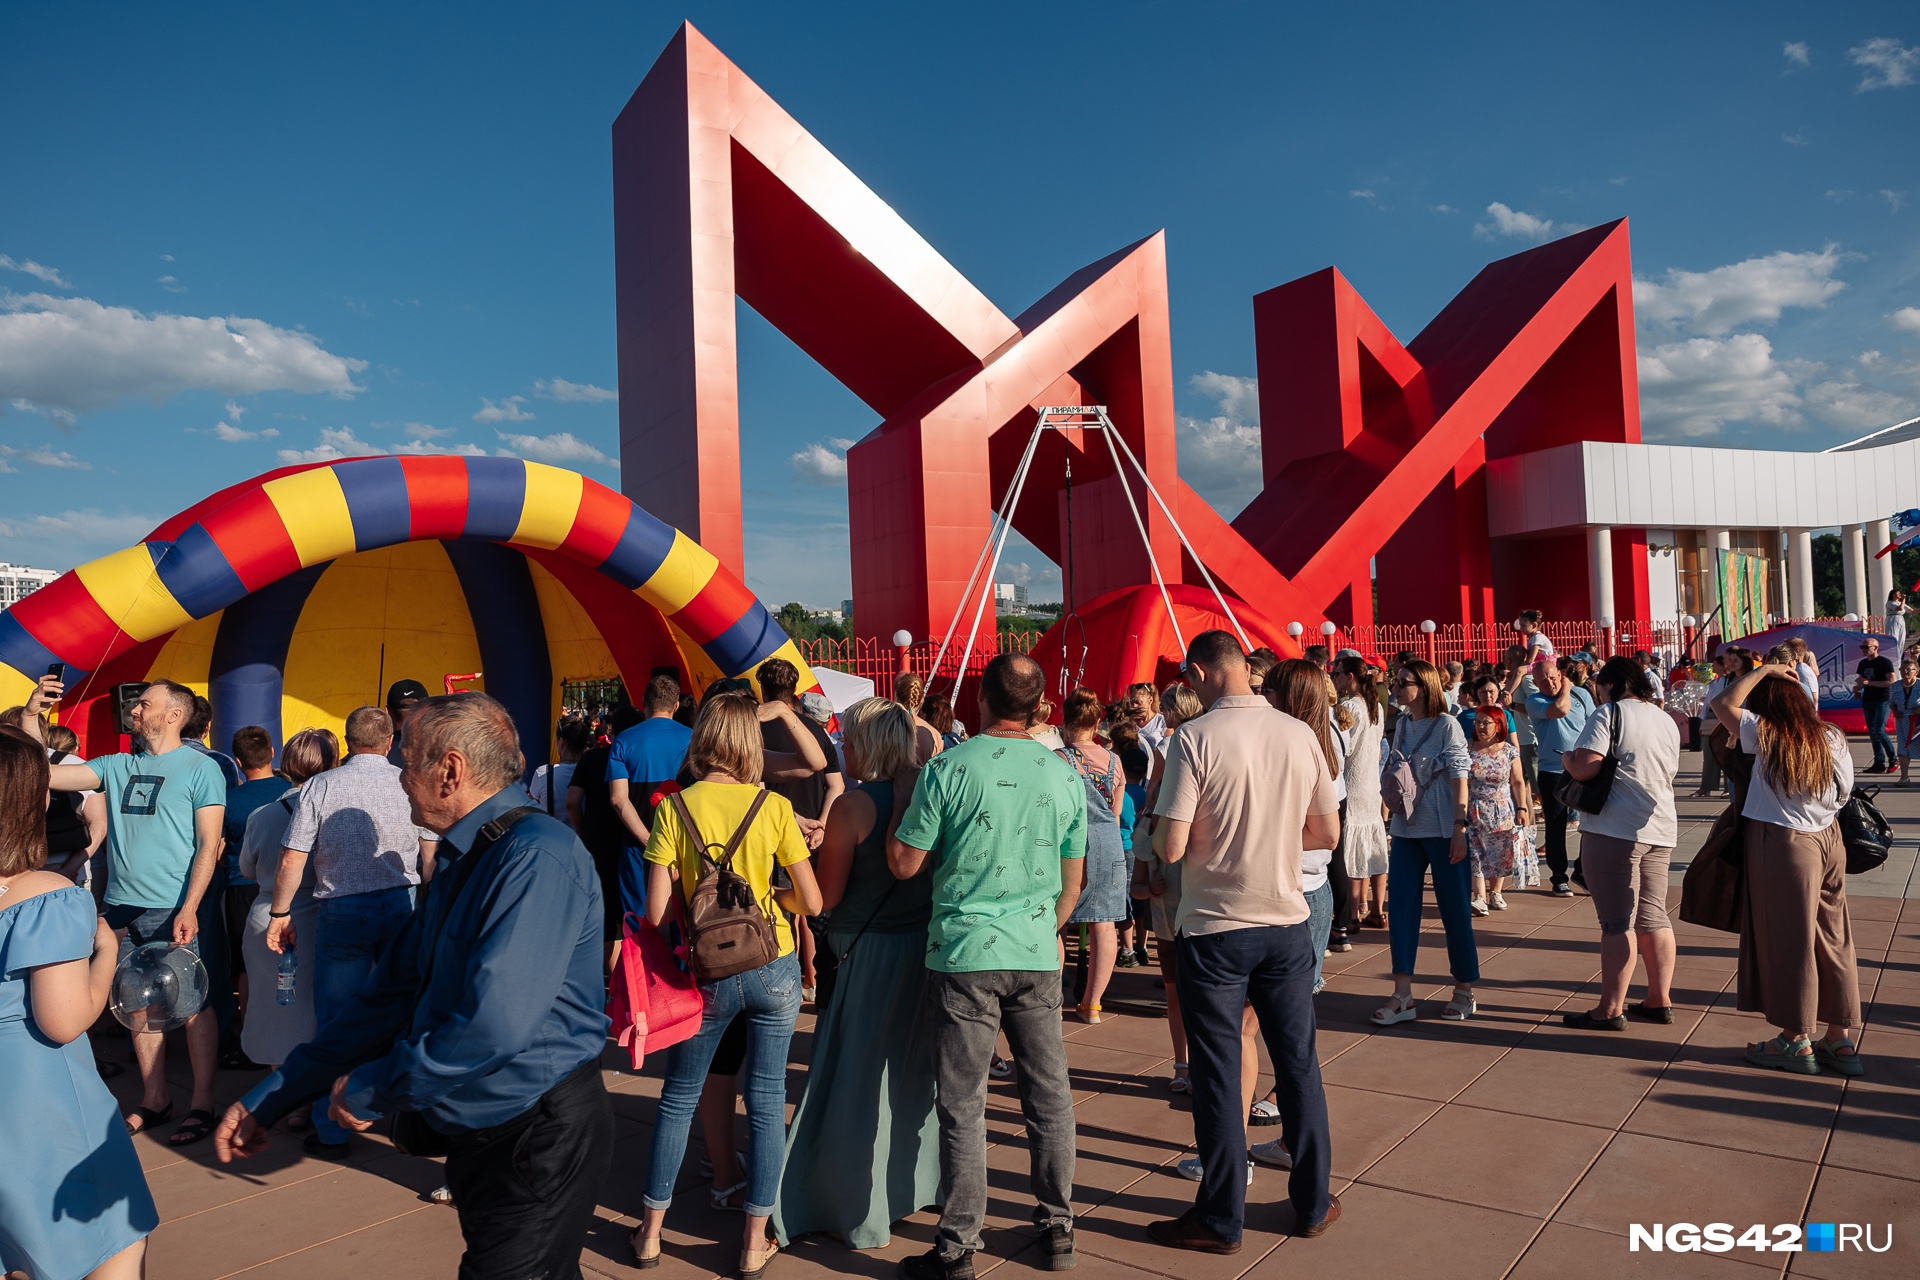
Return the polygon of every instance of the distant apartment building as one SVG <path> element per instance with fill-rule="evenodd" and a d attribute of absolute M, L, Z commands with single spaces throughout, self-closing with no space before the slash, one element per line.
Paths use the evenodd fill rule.
<path fill-rule="evenodd" d="M 1028 606 L 1028 591 L 1024 585 L 1000 583 L 995 583 L 994 588 L 994 596 L 997 614 L 1001 616 L 1025 616 Z"/>
<path fill-rule="evenodd" d="M 39 569 L 0 562 L 0 609 L 9 608 L 37 590 L 51 583 L 61 575 L 58 571 Z"/>

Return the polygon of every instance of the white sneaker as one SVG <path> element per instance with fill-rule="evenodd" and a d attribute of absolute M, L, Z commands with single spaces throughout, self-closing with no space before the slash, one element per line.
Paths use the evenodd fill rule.
<path fill-rule="evenodd" d="M 1488 905 L 1491 909 L 1503 911 L 1508 909 L 1508 905 L 1502 894 L 1496 891 L 1489 895 Z"/>
<path fill-rule="evenodd" d="M 1203 1162 L 1198 1156 L 1180 1161 L 1176 1167 L 1179 1175 L 1192 1181 L 1198 1182 L 1202 1180 L 1204 1175 Z M 1250 1158 L 1247 1165 L 1247 1185 L 1251 1186 L 1253 1180 L 1254 1164 Z M 1261 1145 L 1278 1145 L 1277 1139 L 1275 1143 Z"/>
<path fill-rule="evenodd" d="M 1475 898 L 1470 901 L 1470 908 L 1473 915 L 1477 917 L 1483 917 L 1488 914 L 1489 908 L 1486 900 L 1479 898 Z"/>
<path fill-rule="evenodd" d="M 1292 1169 L 1292 1158 L 1285 1146 L 1283 1140 L 1277 1139 L 1270 1141 L 1254 1144 L 1250 1151 L 1254 1160 L 1264 1165 L 1287 1170 Z"/>

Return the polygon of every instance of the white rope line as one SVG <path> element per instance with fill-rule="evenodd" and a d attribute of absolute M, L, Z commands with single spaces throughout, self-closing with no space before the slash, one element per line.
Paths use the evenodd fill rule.
<path fill-rule="evenodd" d="M 989 533 L 948 626 L 930 673 L 930 680 L 937 679 L 966 601 L 972 593 L 999 531 L 991 527 Z M 1002 525 L 1010 524 L 1010 518 L 1018 493 L 1036 450 L 1042 428 L 1037 424 L 1019 463 L 997 516 Z M 956 693 L 965 673 L 964 658 L 955 677 L 954 689 Z M 968 650 L 970 658 L 971 632 Z"/>
<path fill-rule="evenodd" d="M 982 591 L 976 606 L 966 645 L 959 665 L 956 671 L 952 691 L 956 699 L 968 665 L 983 612 L 992 590 Z M 1033 438 L 1010 488 L 1006 509 L 1009 515 L 1015 509 L 1029 471 L 1041 428 L 1037 424 Z M 993 546 L 987 581 L 990 588 L 1006 543 L 1013 529 L 1010 519 L 1003 519 L 997 532 L 998 538 Z"/>
<path fill-rule="evenodd" d="M 1121 487 L 1147 555 L 1154 580 L 1158 587 L 1181 654 L 1185 655 L 1186 645 L 1170 594 L 1129 482 L 1121 466 L 1114 440 L 1119 433 L 1102 408 L 1100 415 L 1100 432 L 1105 439 L 1115 467 L 1115 478 Z"/>
<path fill-rule="evenodd" d="M 1249 650 L 1255 647 L 1207 567 L 1205 562 L 1187 537 L 1165 501 L 1117 429 L 1112 432 L 1129 461 L 1140 475 L 1147 490 L 1169 522 L 1185 549 L 1191 554 L 1204 579 L 1231 622 L 1244 647 Z M 1105 413 L 1103 408 L 1100 415 L 1105 419 Z"/>

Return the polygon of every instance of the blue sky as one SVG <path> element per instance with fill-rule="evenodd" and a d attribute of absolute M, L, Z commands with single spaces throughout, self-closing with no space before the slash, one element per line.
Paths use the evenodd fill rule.
<path fill-rule="evenodd" d="M 362 6 L 13 5 L 0 19 L 0 558 L 61 569 L 124 545 L 209 491 L 299 456 L 422 448 L 505 449 L 617 481 L 609 124 L 682 19 L 690 19 L 1011 315 L 1083 264 L 1160 227 L 1168 230 L 1183 473 L 1229 513 L 1246 500 L 1254 436 L 1252 294 L 1335 263 L 1406 340 L 1489 260 L 1621 214 L 1632 217 L 1647 438 L 1811 450 L 1920 413 L 1920 19 L 1912 4 L 1623 6 L 1573 15 L 1536 6 L 1307 6 L 1175 4 Z M 750 585 L 771 600 L 834 604 L 846 593 L 844 508 L 833 443 L 864 435 L 874 416 L 749 312 L 743 315 L 741 380 Z M 1058 594 L 1057 574 L 1028 547 L 1011 555 L 1039 598 Z"/>

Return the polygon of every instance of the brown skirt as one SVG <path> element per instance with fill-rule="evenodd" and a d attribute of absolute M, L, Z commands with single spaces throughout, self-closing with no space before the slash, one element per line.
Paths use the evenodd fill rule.
<path fill-rule="evenodd" d="M 1810 1034 L 1827 1025 L 1858 1027 L 1862 1019 L 1855 954 L 1845 893 L 1845 849 L 1837 824 L 1816 835 L 1750 819 L 1745 822 L 1745 882 L 1738 964 L 1738 1009 L 1760 1013 L 1773 1025 L 1793 1034 Z"/>

